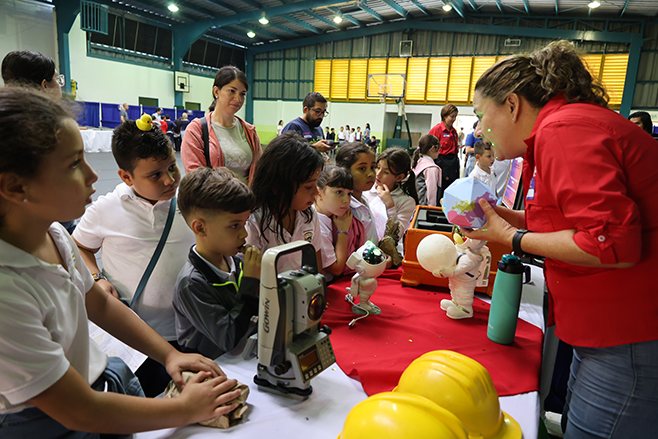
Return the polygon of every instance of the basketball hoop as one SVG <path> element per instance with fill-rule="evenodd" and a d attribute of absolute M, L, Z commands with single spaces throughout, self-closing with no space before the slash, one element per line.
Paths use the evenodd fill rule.
<path fill-rule="evenodd" d="M 380 96 L 379 102 L 381 103 L 385 103 L 388 95 L 387 93 L 381 93 Z"/>

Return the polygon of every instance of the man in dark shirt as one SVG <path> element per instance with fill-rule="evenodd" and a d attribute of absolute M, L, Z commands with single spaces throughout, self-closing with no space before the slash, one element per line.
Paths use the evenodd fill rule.
<path fill-rule="evenodd" d="M 326 112 L 327 101 L 320 93 L 312 92 L 307 95 L 303 102 L 303 109 L 304 115 L 295 119 L 287 124 L 281 132 L 284 133 L 291 130 L 299 133 L 320 152 L 326 152 L 334 148 L 324 137 L 321 126 L 324 116 L 329 113 Z"/>

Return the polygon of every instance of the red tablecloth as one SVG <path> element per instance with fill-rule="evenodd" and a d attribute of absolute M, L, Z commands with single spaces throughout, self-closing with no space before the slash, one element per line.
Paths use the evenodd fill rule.
<path fill-rule="evenodd" d="M 351 311 L 351 305 L 345 301 L 346 287 L 350 285 L 350 277 L 344 277 L 328 287 L 329 308 L 325 312 L 321 322 L 332 328 L 331 339 L 339 367 L 350 377 L 359 380 L 368 395 L 391 390 L 396 386 L 403 371 L 416 358 L 429 351 L 446 349 L 456 351 L 474 359 L 483 365 L 490 373 L 499 396 L 505 396 L 539 390 L 540 371 L 543 334 L 540 329 L 522 320 L 518 321 L 515 341 L 510 345 L 500 345 L 489 340 L 486 335 L 489 305 L 476 297 L 474 305 L 474 317 L 470 319 L 451 320 L 440 307 L 440 300 L 450 297 L 447 289 L 425 286 L 418 288 L 404 287 L 399 281 L 401 271 L 389 270 L 378 279 L 378 288 L 370 300 L 382 309 L 382 315 L 370 316 L 357 322 L 353 329 L 348 329 L 348 324 L 355 316 Z"/>

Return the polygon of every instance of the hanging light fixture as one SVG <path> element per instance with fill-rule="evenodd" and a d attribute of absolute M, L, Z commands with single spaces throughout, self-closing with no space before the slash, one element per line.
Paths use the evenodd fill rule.
<path fill-rule="evenodd" d="M 174 4 L 170 4 L 168 7 L 168 9 L 172 12 L 178 12 L 179 10 L 179 8 Z"/>
<path fill-rule="evenodd" d="M 600 2 L 595 0 L 595 1 L 590 2 L 588 5 L 589 8 L 592 9 L 598 8 L 601 4 Z"/>
<path fill-rule="evenodd" d="M 263 11 L 262 14 L 261 18 L 259 20 L 260 23 L 264 25 L 267 25 L 269 22 L 269 20 L 267 19 L 265 11 Z"/>
<path fill-rule="evenodd" d="M 443 5 L 442 8 L 445 12 L 448 12 L 452 10 L 452 5 L 449 3 L 447 3 Z"/>
<path fill-rule="evenodd" d="M 247 35 L 249 38 L 253 38 L 257 35 L 256 34 L 253 30 L 249 30 L 247 33 Z"/>

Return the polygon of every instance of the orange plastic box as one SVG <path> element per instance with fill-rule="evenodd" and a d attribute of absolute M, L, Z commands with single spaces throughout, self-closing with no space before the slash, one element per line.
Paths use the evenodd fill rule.
<path fill-rule="evenodd" d="M 421 240 L 426 236 L 437 233 L 445 235 L 452 240 L 452 225 L 447 221 L 441 207 L 422 206 L 418 205 L 409 226 L 405 233 L 404 242 L 404 258 L 402 262 L 403 272 L 401 279 L 402 284 L 408 286 L 431 285 L 449 288 L 448 279 L 436 277 L 421 267 L 416 256 L 416 250 Z M 488 287 L 477 287 L 476 291 L 485 293 L 491 296 L 497 268 L 497 262 L 502 259 L 502 255 L 511 253 L 512 249 L 504 245 L 496 243 L 488 243 L 487 246 L 491 252 L 492 262 L 489 277 Z"/>

